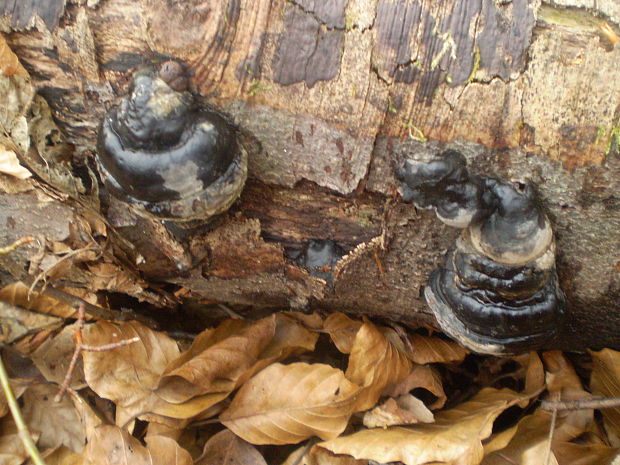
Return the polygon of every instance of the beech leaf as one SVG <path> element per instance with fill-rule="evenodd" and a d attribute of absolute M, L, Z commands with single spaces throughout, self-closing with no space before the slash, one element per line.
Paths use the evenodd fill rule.
<path fill-rule="evenodd" d="M 412 359 L 415 363 L 421 364 L 454 362 L 463 360 L 468 353 L 468 351 L 456 343 L 444 340 L 438 337 L 430 337 L 417 334 L 413 334 L 408 337 L 413 348 Z"/>
<path fill-rule="evenodd" d="M 157 400 L 153 393 L 166 366 L 179 356 L 180 352 L 175 341 L 163 333 L 154 331 L 135 321 L 116 323 L 100 321 L 95 324 L 86 326 L 84 333 L 84 340 L 87 344 L 97 346 L 139 337 L 140 341 L 132 344 L 101 352 L 83 352 L 85 378 L 89 386 L 100 396 L 111 400 L 117 404 L 117 424 L 121 425 L 149 409 Z"/>
<path fill-rule="evenodd" d="M 346 315 L 340 312 L 329 314 L 324 323 L 324 331 L 327 332 L 339 351 L 345 354 L 350 354 L 355 340 L 356 335 L 363 323 L 359 321 L 351 319 Z"/>
<path fill-rule="evenodd" d="M 503 465 L 507 463 L 517 463 L 523 465 L 539 465 L 545 462 L 543 459 L 547 451 L 549 438 L 549 431 L 551 419 L 551 414 L 539 410 L 536 414 L 527 416 L 520 420 L 516 428 L 512 432 L 512 439 L 503 447 L 496 447 L 493 443 L 493 439 L 485 448 L 485 452 L 486 456 L 482 462 L 482 465 Z M 557 465 L 558 463 L 552 452 L 549 458 L 549 465 Z M 504 441 L 501 437 L 499 441 Z"/>
<path fill-rule="evenodd" d="M 237 436 L 229 430 L 224 430 L 212 436 L 206 443 L 201 458 L 197 461 L 195 465 L 212 465 L 216 464 L 237 465 L 268 465 L 265 460 L 255 447 Z"/>
<path fill-rule="evenodd" d="M 222 423 L 243 439 L 254 444 L 294 444 L 315 435 L 325 439 L 337 437 L 344 429 L 355 407 L 360 388 L 346 379 L 342 371 L 323 364 L 294 363 L 288 366 L 276 363 L 264 369 L 242 386 L 227 410 L 219 416 Z"/>
<path fill-rule="evenodd" d="M 411 371 L 412 363 L 405 352 L 399 349 L 395 343 L 391 342 L 379 328 L 367 320 L 358 331 L 352 348 L 346 375 L 349 380 L 358 385 L 363 387 L 363 391 L 359 394 L 357 409 L 359 411 L 368 409 L 374 406 L 386 387 L 405 379 Z"/>
<path fill-rule="evenodd" d="M 409 427 L 391 427 L 384 429 L 372 429 L 360 431 L 349 436 L 341 437 L 318 444 L 336 454 L 347 454 L 359 459 L 368 459 L 383 463 L 400 461 L 408 465 L 419 465 L 435 462 L 458 465 L 477 465 L 483 457 L 483 447 L 481 441 L 491 434 L 493 422 L 502 411 L 523 399 L 523 396 L 507 389 L 499 390 L 488 388 L 481 391 L 472 399 L 454 408 L 437 414 L 435 423 L 414 425 Z"/>
<path fill-rule="evenodd" d="M 23 395 L 24 406 L 22 412 L 25 420 L 32 431 L 39 433 L 39 447 L 44 448 L 53 448 L 65 445 L 75 452 L 81 451 L 85 443 L 85 432 L 73 403 L 69 396 L 65 396 L 57 403 L 54 398 L 58 391 L 58 385 L 50 383 L 51 384 L 36 384 L 29 387 Z"/>
<path fill-rule="evenodd" d="M 594 394 L 599 396 L 611 398 L 620 397 L 620 352 L 609 349 L 604 349 L 600 351 L 590 351 L 593 363 L 590 386 Z M 608 409 L 601 409 L 604 421 L 605 429 L 610 437 L 612 445 L 616 446 L 620 446 L 620 408 L 610 408 Z"/>

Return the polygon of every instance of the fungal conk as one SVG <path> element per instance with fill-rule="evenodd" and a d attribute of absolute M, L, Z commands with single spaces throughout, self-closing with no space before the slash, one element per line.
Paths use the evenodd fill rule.
<path fill-rule="evenodd" d="M 495 354 L 506 354 L 553 347 L 563 324 L 565 297 L 559 286 L 555 266 L 555 244 L 550 221 L 538 204 L 534 185 L 520 182 L 510 183 L 496 178 L 471 174 L 467 171 L 465 158 L 458 151 L 448 150 L 438 156 L 427 160 L 406 160 L 395 172 L 401 184 L 403 199 L 421 208 L 432 208 L 443 223 L 464 229 L 454 247 L 448 252 L 444 266 L 432 272 L 425 290 L 425 297 L 442 329 L 465 346 L 477 352 Z"/>
<path fill-rule="evenodd" d="M 188 78 L 182 66 L 178 62 L 170 61 L 163 64 L 158 71 L 143 69 L 135 73 L 128 93 L 117 106 L 111 108 L 105 116 L 98 133 L 98 161 L 106 185 L 111 194 L 127 203 L 137 214 L 178 222 L 205 220 L 228 209 L 241 193 L 247 174 L 247 153 L 238 141 L 236 130 L 222 115 L 208 108 L 187 90 Z"/>

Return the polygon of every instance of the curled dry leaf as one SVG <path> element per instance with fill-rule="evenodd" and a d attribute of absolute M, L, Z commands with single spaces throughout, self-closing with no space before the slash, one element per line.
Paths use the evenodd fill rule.
<path fill-rule="evenodd" d="M 28 77 L 28 74 L 24 67 L 22 66 L 14 52 L 11 50 L 6 41 L 4 35 L 0 34 L 0 75 L 7 76 L 13 76 Z"/>
<path fill-rule="evenodd" d="M 540 465 L 544 463 L 543 459 L 547 453 L 551 418 L 549 413 L 539 410 L 535 414 L 527 416 L 520 420 L 517 426 L 508 430 L 510 437 L 505 433 L 501 433 L 492 439 L 485 447 L 485 457 L 481 465 L 504 465 L 508 463 L 516 463 L 524 465 Z M 559 463 L 551 452 L 548 465 L 556 465 Z"/>
<path fill-rule="evenodd" d="M 195 465 L 211 465 L 215 464 L 238 465 L 268 465 L 263 457 L 254 446 L 238 437 L 229 430 L 223 430 L 210 438 L 206 443 L 200 459 L 195 462 Z"/>
<path fill-rule="evenodd" d="M 386 387 L 397 383 L 407 377 L 411 371 L 412 364 L 406 353 L 389 340 L 379 328 L 367 320 L 358 331 L 352 348 L 346 375 L 347 379 L 362 387 L 358 400 L 357 411 L 365 410 L 374 406 Z"/>
<path fill-rule="evenodd" d="M 558 461 L 562 465 L 614 465 L 618 463 L 617 459 L 620 453 L 620 449 L 600 444 L 576 444 L 568 442 L 561 442 L 553 445 L 553 451 Z"/>
<path fill-rule="evenodd" d="M 314 447 L 310 448 L 306 445 L 304 445 L 297 449 L 287 457 L 286 461 L 281 465 L 368 465 L 368 460 L 357 460 L 352 457 L 344 455 L 336 455 L 325 449 Z"/>
<path fill-rule="evenodd" d="M 55 448 L 62 445 L 69 447 L 72 451 L 77 452 L 81 451 L 85 443 L 85 433 L 75 408 L 69 397 L 65 396 L 60 402 L 56 402 L 54 398 L 58 391 L 58 385 L 50 383 L 32 385 L 25 391 L 23 396 L 24 406 L 22 410 L 23 416 L 31 431 L 35 431 L 40 435 L 38 443 L 40 448 Z"/>
<path fill-rule="evenodd" d="M 0 302 L 0 320 L 3 324 L 0 328 L 0 341 L 6 343 L 13 343 L 29 333 L 37 332 L 46 329 L 54 329 L 58 327 L 62 324 L 62 320 L 52 316 L 36 313 L 4 302 Z"/>
<path fill-rule="evenodd" d="M 427 408 L 423 402 L 410 394 L 406 394 L 395 399 L 390 397 L 382 404 L 365 413 L 363 419 L 363 424 L 368 428 L 385 427 L 399 425 L 406 425 L 420 423 L 431 423 L 435 420 L 432 412 Z"/>
<path fill-rule="evenodd" d="M 447 341 L 438 337 L 430 337 L 417 334 L 413 334 L 409 336 L 410 342 L 413 348 L 412 359 L 414 362 L 422 365 L 430 363 L 442 363 L 462 361 L 469 352 L 459 345 L 453 342 Z"/>
<path fill-rule="evenodd" d="M 499 390 L 488 388 L 481 391 L 472 399 L 454 408 L 437 414 L 435 424 L 420 424 L 408 427 L 391 427 L 384 429 L 363 430 L 351 435 L 320 443 L 319 445 L 337 454 L 347 454 L 359 459 L 368 459 L 383 463 L 400 461 L 408 465 L 419 465 L 435 462 L 458 465 L 478 465 L 483 457 L 483 447 L 481 441 L 490 435 L 494 421 L 501 412 L 523 399 L 523 396 L 507 389 Z"/>
<path fill-rule="evenodd" d="M 184 449 L 174 440 L 168 437 L 162 436 L 148 436 L 146 439 L 147 449 L 151 457 L 151 465 L 193 465 L 193 460 L 188 451 Z"/>
<path fill-rule="evenodd" d="M 414 389 L 418 388 L 422 388 L 428 391 L 437 398 L 434 402 L 429 405 L 429 409 L 438 409 L 443 407 L 447 399 L 447 397 L 444 391 L 441 377 L 436 368 L 426 365 L 414 365 L 411 371 L 407 377 L 397 383 L 387 387 L 384 393 L 391 397 L 397 397 L 408 393 Z"/>
<path fill-rule="evenodd" d="M 19 161 L 15 153 L 11 151 L 6 149 L 3 145 L 0 144 L 0 172 L 20 179 L 26 179 L 32 176 L 29 170 L 19 164 Z"/>
<path fill-rule="evenodd" d="M 53 315 L 63 318 L 75 318 L 76 314 L 76 309 L 68 305 L 62 303 L 50 297 L 34 292 L 29 292 L 29 287 L 19 281 L 6 286 L 0 290 L 0 300 L 31 310 L 41 313 Z"/>
<path fill-rule="evenodd" d="M 355 408 L 360 387 L 347 380 L 342 371 L 323 364 L 294 363 L 288 366 L 276 363 L 264 369 L 242 386 L 227 410 L 219 416 L 222 423 L 240 437 L 254 444 L 294 444 L 315 435 L 325 439 L 337 437 L 344 429 Z"/>
<path fill-rule="evenodd" d="M 571 364 L 560 351 L 551 351 L 542 353 L 546 372 L 546 383 L 549 394 L 548 398 L 551 400 L 569 400 L 588 399 L 593 396 L 583 388 L 581 381 Z M 579 435 L 591 425 L 593 421 L 593 410 L 582 409 L 584 410 L 566 411 L 561 413 L 562 424 L 557 426 L 554 432 L 554 437 L 558 440 L 569 440 Z"/>
<path fill-rule="evenodd" d="M 318 334 L 306 329 L 294 318 L 288 315 L 276 314 L 255 322 L 250 322 L 243 320 L 227 320 L 215 329 L 205 331 L 197 336 L 189 350 L 168 366 L 156 394 L 168 403 L 157 406 L 153 411 L 160 414 L 180 418 L 187 418 L 198 414 L 220 401 L 257 372 L 273 362 L 301 352 L 314 349 Z"/>
<path fill-rule="evenodd" d="M 325 320 L 323 330 L 327 332 L 339 351 L 345 354 L 350 354 L 357 334 L 363 323 L 359 321 L 351 319 L 346 315 L 340 312 L 336 312 L 329 315 Z"/>
<path fill-rule="evenodd" d="M 135 321 L 116 323 L 101 321 L 86 327 L 84 333 L 84 342 L 89 345 L 98 346 L 138 337 L 140 342 L 102 352 L 83 352 L 84 368 L 87 384 L 100 396 L 111 400 L 117 404 L 117 424 L 124 424 L 131 419 L 149 410 L 152 404 L 157 401 L 154 391 L 166 366 L 179 356 L 180 352 L 175 341 L 163 333 L 154 331 Z"/>
<path fill-rule="evenodd" d="M 620 397 L 620 352 L 609 349 L 604 349 L 600 351 L 591 351 L 591 355 L 593 363 L 590 386 L 594 394 L 603 397 Z M 620 446 L 620 408 L 601 409 L 604 421 L 605 429 L 611 441 L 613 446 Z"/>

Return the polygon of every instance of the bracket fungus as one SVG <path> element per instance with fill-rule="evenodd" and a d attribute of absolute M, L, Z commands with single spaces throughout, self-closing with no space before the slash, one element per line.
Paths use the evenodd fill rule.
<path fill-rule="evenodd" d="M 438 156 L 423 160 L 406 160 L 395 172 L 401 183 L 403 199 L 421 208 L 434 209 L 439 219 L 448 225 L 464 229 L 447 256 L 444 266 L 432 272 L 425 290 L 425 297 L 442 329 L 465 346 L 477 352 L 495 354 L 508 354 L 554 346 L 564 322 L 565 297 L 559 286 L 555 265 L 555 244 L 550 220 L 539 205 L 534 186 L 523 182 L 509 182 L 496 178 L 472 174 L 467 170 L 465 156 L 454 150 L 447 150 Z"/>
<path fill-rule="evenodd" d="M 236 129 L 226 118 L 208 107 L 197 97 L 188 91 L 188 78 L 180 62 L 164 62 L 157 72 L 151 69 L 141 69 L 135 73 L 128 94 L 106 113 L 99 130 L 97 146 L 99 166 L 106 186 L 112 195 L 128 204 L 139 215 L 182 223 L 205 220 L 227 210 L 241 193 L 247 176 L 247 152 L 238 141 Z"/>

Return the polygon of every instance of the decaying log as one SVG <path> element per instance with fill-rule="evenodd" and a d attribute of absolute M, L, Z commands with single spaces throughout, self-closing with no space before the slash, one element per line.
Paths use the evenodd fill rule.
<path fill-rule="evenodd" d="M 47 2 L 2 2 L 0 15 L 7 42 L 29 72 L 37 97 L 16 77 L 2 77 L 14 103 L 4 121 L 3 145 L 12 147 L 40 180 L 26 195 L 42 196 L 41 184 L 60 196 L 51 203 L 63 213 L 54 217 L 61 229 L 85 214 L 92 237 L 107 213 L 106 263 L 135 277 L 131 292 L 117 283 L 101 289 L 129 294 L 162 305 L 176 298 L 147 285 L 157 282 L 176 290 L 177 300 L 206 300 L 275 307 L 318 307 L 370 314 L 410 324 L 433 321 L 420 292 L 430 271 L 438 265 L 459 232 L 443 225 L 429 212 L 419 212 L 399 200 L 393 168 L 406 157 L 454 147 L 462 151 L 475 171 L 510 178 L 529 178 L 539 185 L 541 198 L 555 226 L 558 250 L 558 274 L 569 301 L 572 346 L 620 346 L 620 81 L 618 77 L 620 5 L 614 0 L 442 0 L 225 1 L 111 0 L 56 0 Z M 193 71 L 195 90 L 230 115 L 251 141 L 250 178 L 240 199 L 229 212 L 201 231 L 181 237 L 159 224 L 134 224 L 137 219 L 109 216 L 115 205 L 100 204 L 94 159 L 97 126 L 104 113 L 123 93 L 134 69 L 170 58 L 181 60 Z M 332 239 L 348 254 L 337 266 L 332 284 L 313 276 L 290 257 L 312 239 Z M 28 256 L 14 256 L 10 274 L 25 273 Z M 0 229 L 7 231 L 23 210 L 1 215 Z M 84 258 L 79 267 L 92 274 L 98 256 Z M 9 206 L 15 194 L 5 189 L 0 201 Z M 65 240 L 49 231 L 47 242 Z M 6 232 L 1 237 L 6 243 L 17 235 Z M 33 234 L 26 226 L 18 233 Z"/>

